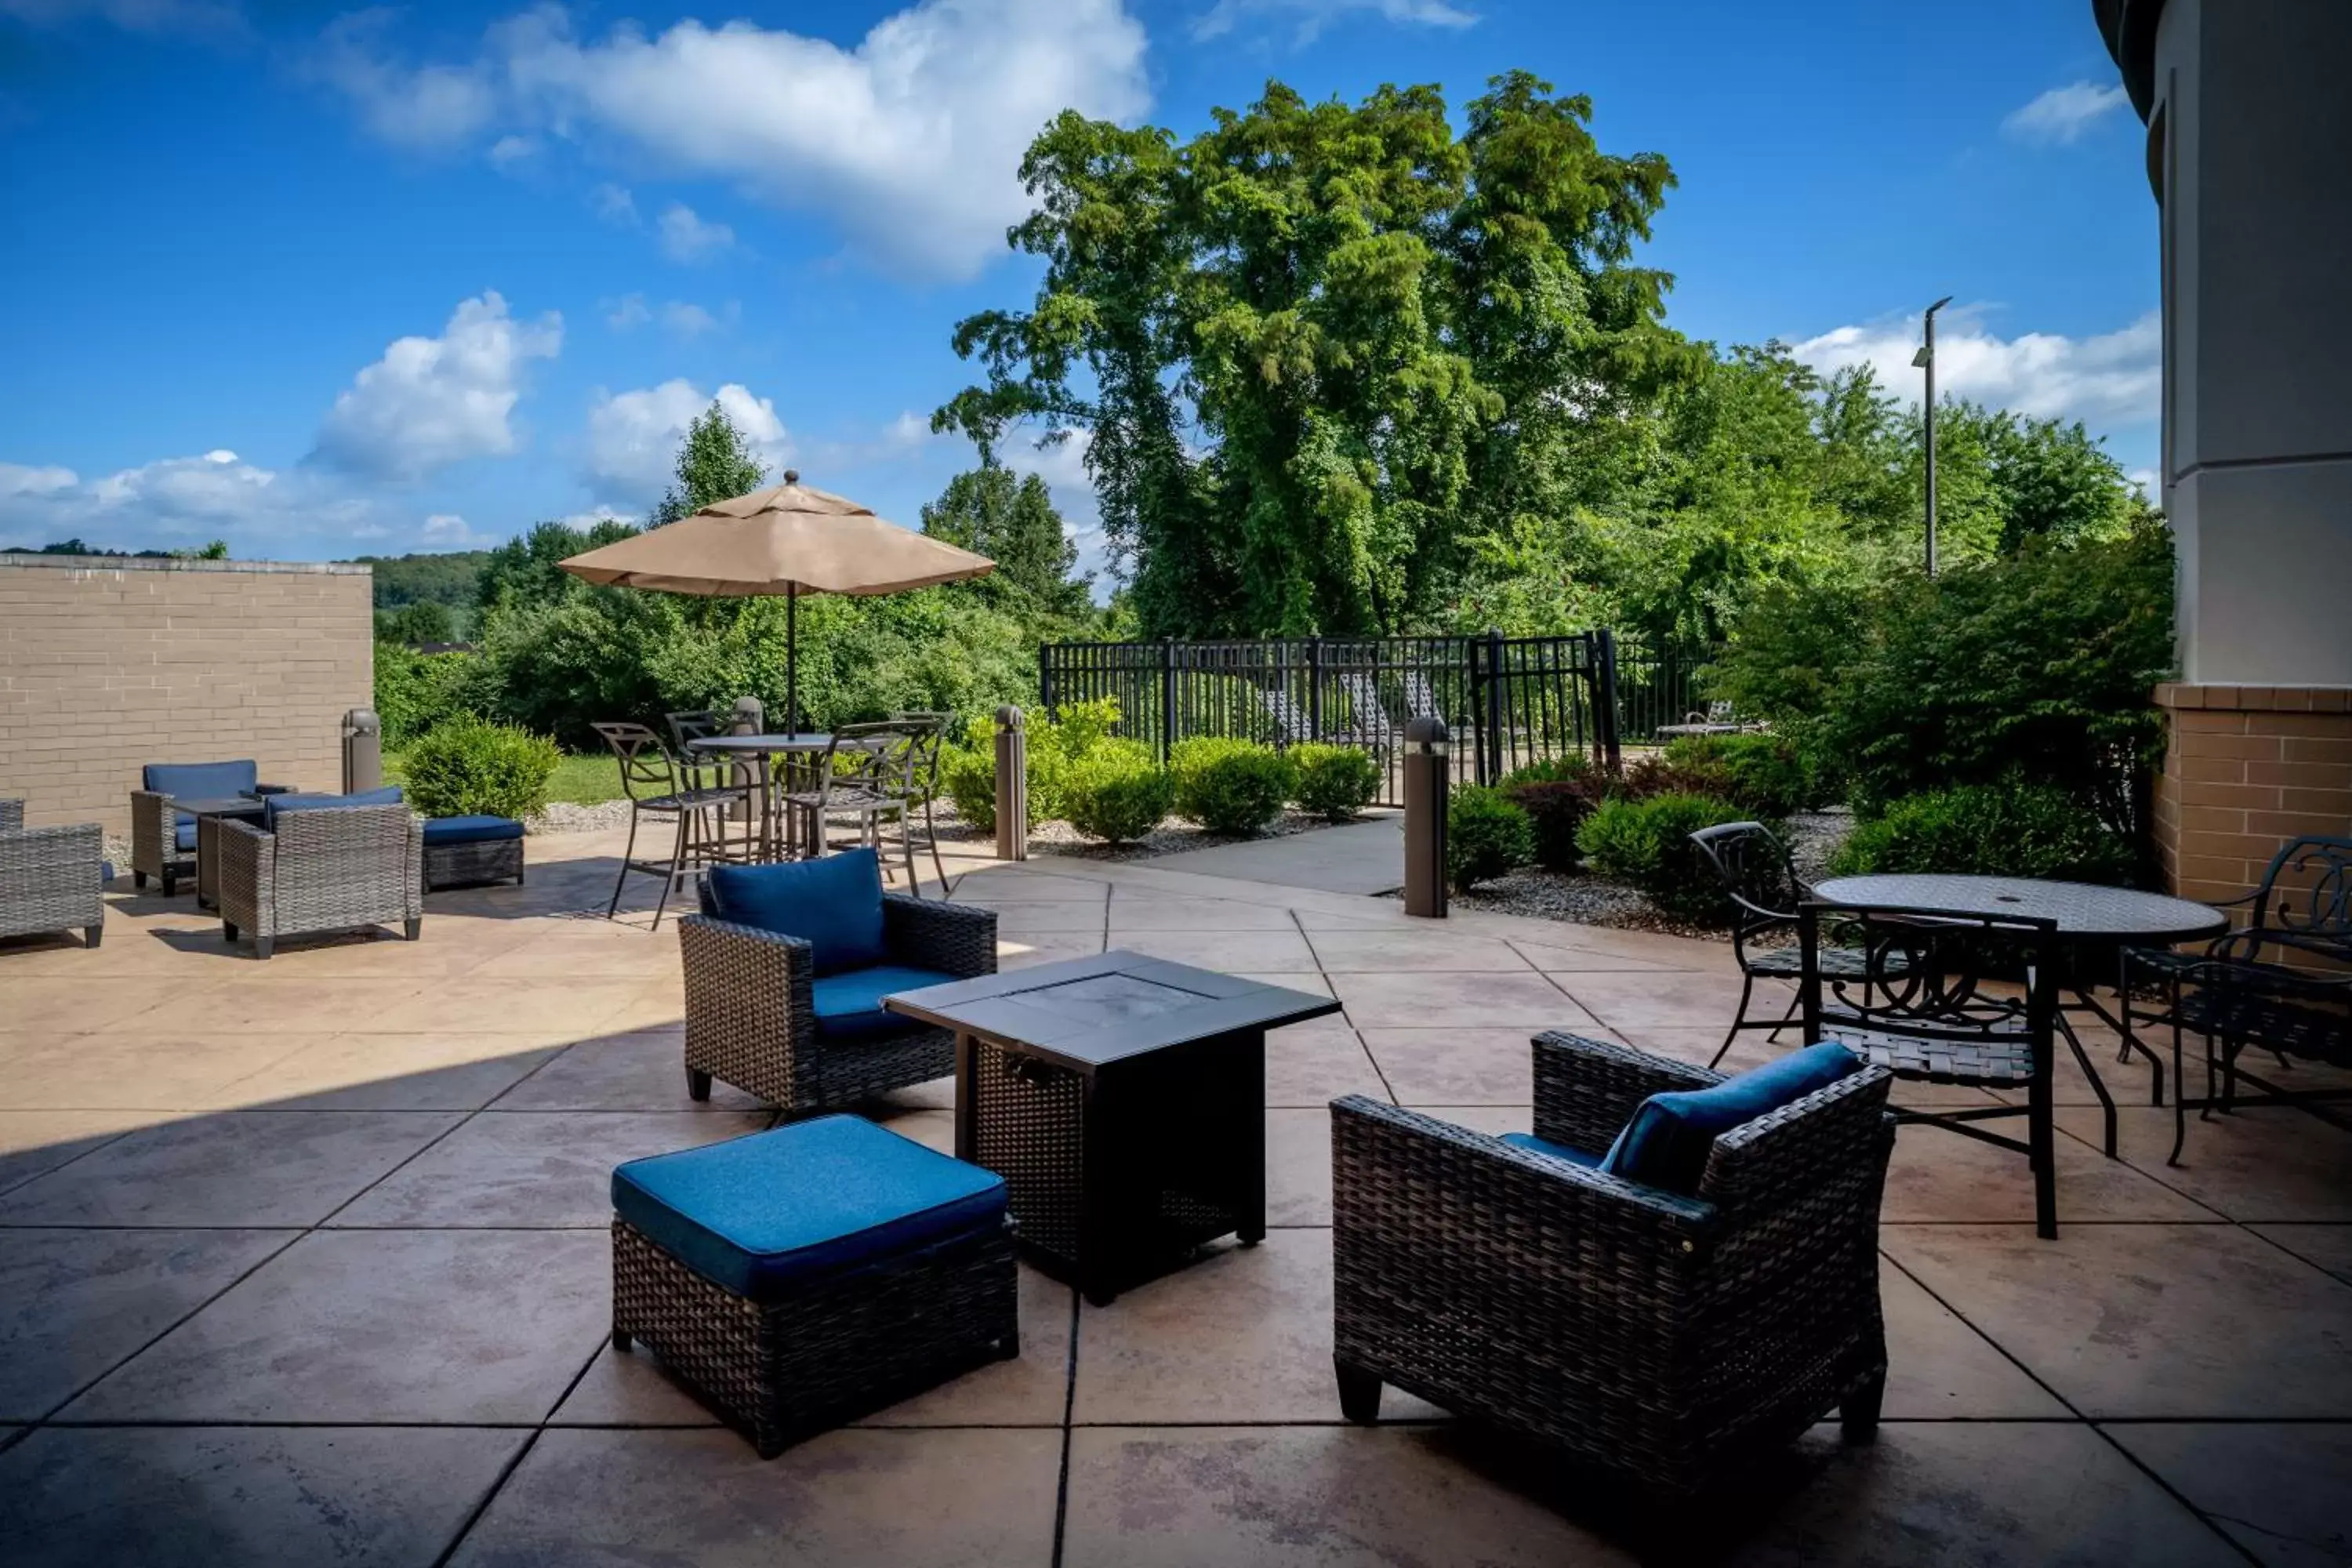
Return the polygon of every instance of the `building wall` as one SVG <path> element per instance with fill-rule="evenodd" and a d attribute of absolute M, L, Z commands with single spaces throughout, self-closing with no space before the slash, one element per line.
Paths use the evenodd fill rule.
<path fill-rule="evenodd" d="M 2282 844 L 2306 835 L 2343 837 L 2352 829 L 2352 690 L 2341 688 L 2263 688 L 2234 685 L 2205 686 L 2174 683 L 2158 687 L 2158 700 L 2170 714 L 2170 742 L 2154 806 L 2159 850 L 2170 885 L 2183 897 L 2213 903 L 2235 899 L 2257 883 Z"/>
<path fill-rule="evenodd" d="M 0 554 L 0 797 L 23 797 L 28 824 L 99 821 L 112 834 L 128 835 L 128 793 L 138 786 L 142 763 L 256 758 L 263 781 L 330 790 L 341 787 L 340 719 L 349 708 L 373 706 L 373 584 L 367 566 Z"/>

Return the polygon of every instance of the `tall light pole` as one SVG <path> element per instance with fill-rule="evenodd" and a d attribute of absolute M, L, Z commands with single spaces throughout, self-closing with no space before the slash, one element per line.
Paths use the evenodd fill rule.
<path fill-rule="evenodd" d="M 1948 295 L 1928 306 L 1925 314 L 1925 336 L 1923 344 L 1914 356 L 1913 365 L 1925 370 L 1925 502 L 1926 506 L 1925 562 L 1927 574 L 1932 578 L 1937 573 L 1937 463 L 1935 359 L 1935 319 L 1937 312 L 1951 301 Z"/>

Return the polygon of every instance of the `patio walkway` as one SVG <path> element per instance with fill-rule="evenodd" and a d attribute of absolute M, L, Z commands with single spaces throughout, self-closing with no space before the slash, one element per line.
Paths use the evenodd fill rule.
<path fill-rule="evenodd" d="M 1255 1250 L 1229 1247 L 1100 1310 L 1024 1270 L 1022 1355 L 762 1462 L 635 1355 L 607 1345 L 607 1173 L 617 1161 L 769 1125 L 771 1114 L 721 1087 L 704 1108 L 684 1097 L 676 931 L 599 919 L 618 843 L 589 836 L 533 840 L 530 886 L 432 897 L 423 939 L 284 945 L 268 964 L 228 954 L 187 897 L 117 896 L 104 947 L 0 946 L 0 1559 L 15 1564 L 1069 1564 L 1620 1563 L 1612 1499 L 1560 1483 L 1537 1458 L 1391 1392 L 1379 1429 L 1342 1425 L 1330 1373 L 1328 1099 L 1362 1091 L 1497 1131 L 1528 1125 L 1528 1034 L 1562 1026 L 1704 1061 L 1738 988 L 1717 945 L 1472 913 L 1434 929 L 1379 900 L 1137 866 L 1052 860 L 968 870 L 955 896 L 999 909 L 1007 965 L 1121 946 L 1335 993 L 1346 1014 L 1277 1035 L 1267 1072 L 1272 1234 Z M 2168 1171 L 2168 1112 L 2127 1108 L 2121 1163 L 2100 1157 L 2086 1084 L 2063 1075 L 2059 1242 L 2034 1240 L 2023 1161 L 1925 1130 L 1898 1141 L 1883 1229 L 1893 1376 L 1878 1444 L 1843 1451 L 1827 1428 L 1723 1505 L 1753 1563 L 2314 1563 L 2352 1562 L 2352 1136 L 2280 1110 L 2192 1128 L 2187 1169 Z M 951 1087 L 943 1081 L 873 1106 L 877 1120 L 945 1147 Z"/>

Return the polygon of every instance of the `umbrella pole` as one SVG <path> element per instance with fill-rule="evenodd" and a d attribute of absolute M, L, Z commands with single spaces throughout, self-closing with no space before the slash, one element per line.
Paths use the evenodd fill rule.
<path fill-rule="evenodd" d="M 797 659 L 796 607 L 796 584 L 787 584 L 787 704 L 785 717 L 785 733 L 797 734 L 796 667 Z"/>

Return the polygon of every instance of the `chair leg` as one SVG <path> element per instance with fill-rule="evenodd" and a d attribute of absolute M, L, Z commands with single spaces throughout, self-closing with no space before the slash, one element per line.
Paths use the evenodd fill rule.
<path fill-rule="evenodd" d="M 682 811 L 678 816 L 677 828 L 668 873 L 665 878 L 662 892 L 658 900 L 651 929 L 657 931 L 667 900 L 673 892 L 686 857 L 688 826 L 691 813 Z"/>
<path fill-rule="evenodd" d="M 1709 1071 L 1715 1070 L 1727 1054 L 1745 1021 L 1748 1006 L 1753 992 L 1754 976 L 1743 971 L 1743 987 L 1741 998 L 1736 1007 L 1734 1020 L 1718 1049 L 1707 1065 Z"/>
<path fill-rule="evenodd" d="M 689 1099 L 698 1102 L 708 1101 L 710 1096 L 712 1079 L 711 1074 L 690 1068 L 686 1069 Z"/>
<path fill-rule="evenodd" d="M 160 882 L 162 894 L 167 898 L 175 896 L 176 889 L 176 879 L 171 872 L 161 873 Z"/>
<path fill-rule="evenodd" d="M 1885 1373 L 1881 1371 L 1847 1395 L 1840 1406 L 1842 1437 L 1846 1444 L 1867 1445 L 1875 1439 L 1885 1384 Z"/>
<path fill-rule="evenodd" d="M 2173 1073 L 2175 1089 L 2173 1106 L 2175 1112 L 2175 1138 L 2167 1163 L 2172 1166 L 2179 1166 L 2186 1132 L 2186 1081 L 2183 1062 L 2183 1030 L 2176 1018 L 2172 1030 Z"/>
<path fill-rule="evenodd" d="M 274 939 L 267 936 L 258 936 L 255 942 L 255 953 L 257 960 L 266 961 L 272 956 L 274 950 Z"/>
<path fill-rule="evenodd" d="M 85 947 L 90 949 L 96 949 L 100 945 L 103 929 L 102 924 L 94 923 L 84 927 Z"/>
<path fill-rule="evenodd" d="M 2057 1239 L 2055 1207 L 2054 1139 L 2048 1069 L 2044 1065 L 2031 1086 L 2029 1102 L 2029 1143 L 2035 1184 L 2036 1232 L 2042 1240 Z"/>
<path fill-rule="evenodd" d="M 1360 1425 L 1371 1425 L 1377 1423 L 1383 1383 L 1377 1375 L 1335 1358 L 1335 1370 L 1343 1415 L 1348 1421 Z"/>
<path fill-rule="evenodd" d="M 938 843 L 932 801 L 927 797 L 925 804 L 926 831 L 929 851 L 940 886 L 942 898 L 946 897 L 948 885 Z"/>
<path fill-rule="evenodd" d="M 2070 1047 L 2085 1074 L 2103 1110 L 2105 1156 L 2111 1160 L 2117 1159 L 2117 1114 L 2114 1100 L 2093 1066 L 2085 1048 L 2069 1026 L 2063 1029 Z"/>
<path fill-rule="evenodd" d="M 239 929 L 235 923 L 225 921 L 222 923 L 224 943 L 233 944 L 238 940 Z"/>
<path fill-rule="evenodd" d="M 616 1351 L 626 1352 L 633 1347 L 633 1337 L 630 1331 L 616 1325 L 612 1331 L 611 1339 L 613 1346 Z"/>
<path fill-rule="evenodd" d="M 148 877 L 146 872 L 134 870 L 133 875 L 134 889 L 143 889 L 147 884 Z"/>
<path fill-rule="evenodd" d="M 404 923 L 405 940 L 412 942 L 420 940 L 422 921 L 420 917 L 406 919 Z"/>

